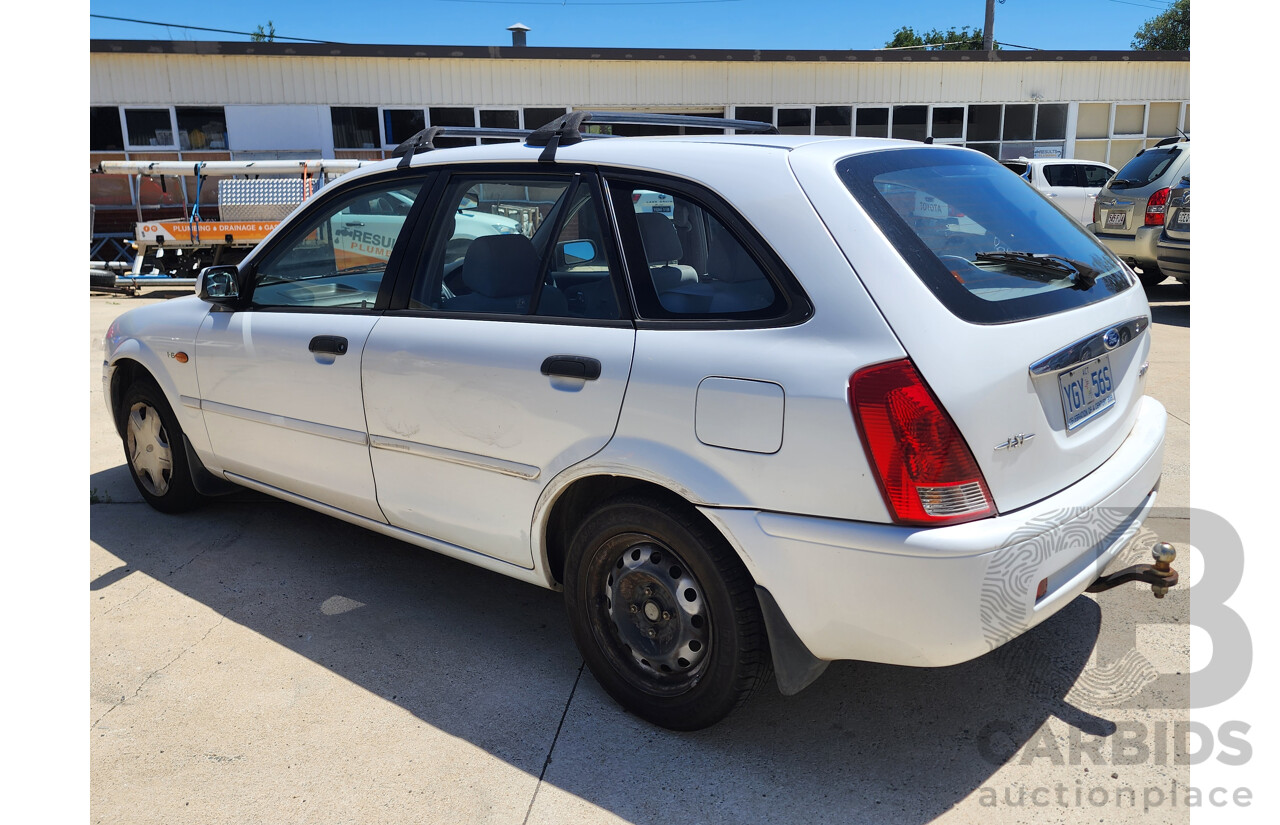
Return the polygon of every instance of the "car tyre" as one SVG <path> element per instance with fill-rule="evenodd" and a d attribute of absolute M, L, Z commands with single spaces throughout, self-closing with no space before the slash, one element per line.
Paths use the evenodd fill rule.
<path fill-rule="evenodd" d="M 130 475 L 143 498 L 154 508 L 164 513 L 180 513 L 203 504 L 204 498 L 195 488 L 185 450 L 182 430 L 162 391 L 149 377 L 135 379 L 125 391 L 118 411 L 120 430 Z"/>
<path fill-rule="evenodd" d="M 1145 290 L 1148 291 L 1162 283 L 1167 277 L 1166 273 L 1162 272 L 1155 264 L 1143 266 L 1141 272 L 1137 273 L 1140 282 Z"/>
<path fill-rule="evenodd" d="M 589 514 L 570 542 L 565 574 L 565 602 L 575 642 L 599 684 L 625 709 L 654 724 L 674 730 L 698 730 L 718 722 L 746 700 L 771 671 L 767 637 L 751 577 L 724 538 L 684 502 L 651 495 L 636 495 L 614 499 Z"/>
<path fill-rule="evenodd" d="M 116 283 L 116 273 L 109 271 L 104 271 L 90 270 L 90 286 L 91 290 L 96 288 L 101 289 L 110 289 L 115 287 Z"/>

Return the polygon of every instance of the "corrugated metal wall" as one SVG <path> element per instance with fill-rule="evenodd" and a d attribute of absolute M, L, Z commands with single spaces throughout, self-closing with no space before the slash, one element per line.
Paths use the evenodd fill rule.
<path fill-rule="evenodd" d="M 91 53 L 90 103 L 111 105 L 302 104 L 409 106 L 458 105 L 689 108 L 779 104 L 987 102 L 1050 101 L 1189 101 L 1190 62 L 1062 61 L 941 62 L 924 58 L 909 62 L 783 62 L 467 59 Z"/>

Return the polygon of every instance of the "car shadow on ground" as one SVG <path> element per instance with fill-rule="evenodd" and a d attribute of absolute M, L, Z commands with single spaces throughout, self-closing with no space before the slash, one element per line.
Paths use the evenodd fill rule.
<path fill-rule="evenodd" d="M 1086 665 L 1098 635 L 1101 617 L 1097 602 L 1082 597 L 1026 635 L 975 661 L 936 670 L 839 661 L 800 695 L 782 698 L 772 682 L 724 722 L 708 730 L 678 734 L 653 727 L 617 709 L 585 670 L 570 637 L 560 596 L 251 492 L 224 498 L 185 516 L 165 516 L 140 503 L 104 503 L 90 506 L 91 539 L 124 563 L 89 583 L 97 598 L 109 598 L 111 587 L 140 572 L 444 730 L 573 795 L 635 823 L 665 823 L 679 809 L 681 821 L 821 821 L 920 823 L 932 821 L 979 788 L 1052 716 L 1094 735 L 1110 735 L 1114 724 L 1071 707 L 1064 699 Z M 90 476 L 97 490 L 118 484 L 122 466 Z M 546 757 L 554 735 L 558 737 L 550 766 Z"/>
<path fill-rule="evenodd" d="M 1152 323 L 1190 328 L 1190 286 L 1170 279 L 1157 286 L 1147 290 L 1148 303 L 1152 309 Z"/>

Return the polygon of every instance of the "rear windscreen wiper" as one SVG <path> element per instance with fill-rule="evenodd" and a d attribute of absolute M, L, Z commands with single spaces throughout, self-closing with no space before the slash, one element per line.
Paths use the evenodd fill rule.
<path fill-rule="evenodd" d="M 1050 272 L 1072 279 L 1074 289 L 1089 289 L 1095 282 L 1097 274 L 1095 270 L 1079 262 L 1055 254 L 1014 251 L 1016 252 L 979 252 L 974 255 L 976 260 L 1003 263 L 1043 272 Z"/>

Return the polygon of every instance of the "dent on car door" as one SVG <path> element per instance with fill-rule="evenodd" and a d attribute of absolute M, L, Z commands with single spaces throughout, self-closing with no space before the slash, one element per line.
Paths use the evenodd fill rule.
<path fill-rule="evenodd" d="M 361 348 L 380 315 L 380 296 L 389 296 L 389 274 L 396 263 L 409 210 L 422 187 L 422 177 L 399 174 L 358 188 L 336 190 L 296 218 L 293 229 L 254 259 L 244 272 L 243 305 L 209 314 L 202 325 L 195 350 L 203 413 L 213 450 L 222 469 L 238 477 L 380 521 L 369 460 L 360 384 Z"/>
<path fill-rule="evenodd" d="M 499 174 L 456 174 L 442 187 L 428 239 L 409 288 L 372 332 L 363 353 L 363 388 L 378 501 L 390 524 L 524 567 L 532 566 L 530 534 L 533 509 L 544 487 L 557 473 L 599 451 L 613 435 L 630 371 L 635 333 L 619 295 L 618 259 L 598 185 L 590 174 L 510 172 Z M 519 232 L 504 231 L 510 222 L 494 221 L 494 232 L 473 237 L 475 220 L 462 227 L 455 217 L 463 207 L 469 214 L 504 214 L 521 227 Z"/>

